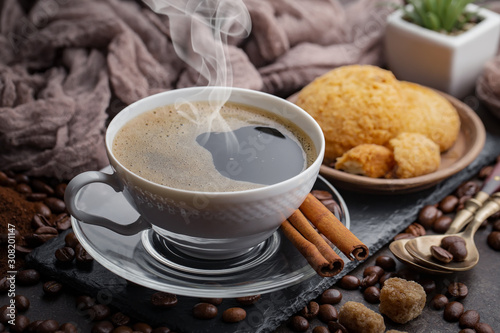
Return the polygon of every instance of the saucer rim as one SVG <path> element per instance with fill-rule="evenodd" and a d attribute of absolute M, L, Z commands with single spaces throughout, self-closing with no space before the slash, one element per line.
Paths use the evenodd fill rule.
<path fill-rule="evenodd" d="M 318 275 L 308 263 L 304 257 L 302 267 L 296 269 L 284 276 L 274 281 L 267 280 L 264 286 L 261 281 L 256 283 L 248 282 L 248 284 L 242 284 L 223 286 L 223 289 L 216 288 L 212 285 L 206 285 L 208 288 L 198 285 L 197 287 L 191 286 L 174 285 L 158 276 L 154 279 L 135 274 L 129 270 L 116 264 L 105 257 L 91 244 L 80 225 L 86 223 L 71 216 L 71 220 L 73 231 L 81 244 L 92 257 L 107 270 L 126 280 L 150 289 L 172 293 L 183 296 L 198 297 L 241 297 L 250 295 L 267 293 L 287 288 Z M 323 176 L 318 175 L 317 179 L 321 181 L 337 198 L 340 207 L 344 215 L 345 225 L 349 230 L 351 223 L 348 208 L 343 198 L 335 187 L 327 180 Z M 142 248 L 144 254 L 149 255 L 141 242 L 142 231 L 133 236 L 138 240 L 131 245 L 135 252 L 138 246 Z M 277 229 L 273 235 L 280 233 L 281 242 L 291 242 Z M 95 225 L 85 224 L 92 228 L 103 228 Z"/>

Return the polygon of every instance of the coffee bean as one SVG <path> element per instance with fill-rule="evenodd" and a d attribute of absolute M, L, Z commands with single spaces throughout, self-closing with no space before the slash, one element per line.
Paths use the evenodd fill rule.
<path fill-rule="evenodd" d="M 413 235 L 408 233 L 400 233 L 396 235 L 396 236 L 392 239 L 396 241 L 396 240 L 405 239 L 410 239 L 417 238 Z"/>
<path fill-rule="evenodd" d="M 314 301 L 310 301 L 302 310 L 300 310 L 299 314 L 308 320 L 310 320 L 316 317 L 319 311 L 319 305 L 318 303 Z"/>
<path fill-rule="evenodd" d="M 364 299 L 369 303 L 374 304 L 376 304 L 380 302 L 380 290 L 378 287 L 374 286 L 370 286 L 364 290 L 363 295 Z"/>
<path fill-rule="evenodd" d="M 333 305 L 329 304 L 322 304 L 319 306 L 318 317 L 322 322 L 327 323 L 330 321 L 334 321 L 338 320 L 338 312 L 336 308 Z"/>
<path fill-rule="evenodd" d="M 39 272 L 34 269 L 24 269 L 26 270 L 19 271 L 17 275 L 16 280 L 20 285 L 28 286 L 37 284 L 40 280 L 40 276 Z"/>
<path fill-rule="evenodd" d="M 64 213 L 66 209 L 66 206 L 64 201 L 55 197 L 47 197 L 44 201 L 45 205 L 55 214 Z"/>
<path fill-rule="evenodd" d="M 32 192 L 25 195 L 26 200 L 32 202 L 38 202 L 43 201 L 46 197 L 47 199 L 47 194 L 43 193 L 34 193 Z"/>
<path fill-rule="evenodd" d="M 10 283 L 8 279 L 7 281 L 7 276 L 5 276 L 0 279 L 0 293 L 7 293 L 10 288 Z"/>
<path fill-rule="evenodd" d="M 328 328 L 331 333 L 348 333 L 347 329 L 341 324 L 336 321 L 330 321 L 328 324 Z"/>
<path fill-rule="evenodd" d="M 69 215 L 65 213 L 62 213 L 57 216 L 54 222 L 58 231 L 64 231 L 70 228 L 71 226 L 71 220 Z"/>
<path fill-rule="evenodd" d="M 376 259 L 375 264 L 380 267 L 385 271 L 387 272 L 391 272 L 395 270 L 396 266 L 396 262 L 395 261 L 392 257 L 386 256 L 378 256 Z"/>
<path fill-rule="evenodd" d="M 382 276 L 385 272 L 380 266 L 373 265 L 375 266 L 369 266 L 364 269 L 363 273 L 363 277 L 365 277 L 373 273 L 375 273 L 378 277 Z"/>
<path fill-rule="evenodd" d="M 241 297 L 239 297 L 235 300 L 239 303 L 243 305 L 249 305 L 253 304 L 258 301 L 261 297 L 260 293 L 256 295 Z"/>
<path fill-rule="evenodd" d="M 290 320 L 290 324 L 289 325 L 291 330 L 297 332 L 303 332 L 307 331 L 309 327 L 309 323 L 306 318 L 302 317 L 303 316 L 295 315 L 297 316 L 293 316 Z"/>
<path fill-rule="evenodd" d="M 327 289 L 321 294 L 320 301 L 323 304 L 339 304 L 342 299 L 342 294 L 338 289 L 332 288 L 328 288 L 330 289 Z"/>
<path fill-rule="evenodd" d="M 69 323 L 64 323 L 60 326 L 59 330 L 65 333 L 78 333 L 79 331 L 78 327 L 76 326 L 74 325 L 76 324 L 71 323 L 67 322 Z"/>
<path fill-rule="evenodd" d="M 429 304 L 430 307 L 435 310 L 440 310 L 444 308 L 449 302 L 448 298 L 445 295 L 441 294 L 437 294 L 435 295 L 434 295 Z"/>
<path fill-rule="evenodd" d="M 14 298 L 15 302 L 15 306 L 18 311 L 23 312 L 29 309 L 30 306 L 30 302 L 28 298 L 22 295 L 16 295 Z"/>
<path fill-rule="evenodd" d="M 52 195 L 54 194 L 54 190 L 48 185 L 44 182 L 40 180 L 36 179 L 35 179 L 31 181 L 31 186 L 35 192 L 39 192 L 44 193 L 48 195 Z"/>
<path fill-rule="evenodd" d="M 444 263 L 448 263 L 452 261 L 453 259 L 453 255 L 449 252 L 443 248 L 439 246 L 434 246 L 434 245 L 430 248 L 432 256 L 436 259 Z"/>
<path fill-rule="evenodd" d="M 79 242 L 76 236 L 72 231 L 65 236 L 65 242 L 66 246 L 73 248 L 77 248 L 76 247 L 79 243 Z"/>
<path fill-rule="evenodd" d="M 330 333 L 329 329 L 325 326 L 317 326 L 313 328 L 312 333 Z"/>
<path fill-rule="evenodd" d="M 123 326 L 119 326 L 114 329 L 113 329 L 112 333 L 133 333 L 133 332 L 132 328 L 124 325 Z"/>
<path fill-rule="evenodd" d="M 70 247 L 64 247 L 57 249 L 55 252 L 55 256 L 58 261 L 62 263 L 69 263 L 73 261 L 75 257 L 75 251 Z"/>
<path fill-rule="evenodd" d="M 478 312 L 474 310 L 467 310 L 460 316 L 459 321 L 459 326 L 462 328 L 474 328 L 474 327 L 480 320 L 480 316 Z"/>
<path fill-rule="evenodd" d="M 338 218 L 339 218 L 343 215 L 342 210 L 338 203 L 334 200 L 332 199 L 328 199 L 330 200 L 323 200 L 321 201 L 324 206 L 330 211 Z"/>
<path fill-rule="evenodd" d="M 155 292 L 151 297 L 151 301 L 153 306 L 157 307 L 166 308 L 171 308 L 173 307 L 178 303 L 177 296 L 174 294 L 163 292 Z"/>
<path fill-rule="evenodd" d="M 111 310 L 108 305 L 102 304 L 94 304 L 89 310 L 90 317 L 95 321 L 98 321 L 103 320 L 107 318 L 111 315 Z"/>
<path fill-rule="evenodd" d="M 130 317 L 129 317 L 121 312 L 115 312 L 111 317 L 111 321 L 115 326 L 119 326 L 128 325 L 130 322 Z"/>
<path fill-rule="evenodd" d="M 62 199 L 64 199 L 64 196 L 67 185 L 66 183 L 60 183 L 54 187 L 54 194 L 57 198 Z"/>
<path fill-rule="evenodd" d="M 110 333 L 112 332 L 114 328 L 113 324 L 109 321 L 101 321 L 94 324 L 91 329 L 91 333 Z"/>
<path fill-rule="evenodd" d="M 467 328 L 465 329 L 463 329 L 458 332 L 460 333 L 475 333 L 477 332 L 473 329 Z"/>
<path fill-rule="evenodd" d="M 449 247 L 448 250 L 453 256 L 453 260 L 459 262 L 461 262 L 465 260 L 468 254 L 466 246 L 463 243 L 459 242 L 454 242 L 456 243 L 452 243 Z"/>
<path fill-rule="evenodd" d="M 451 322 L 457 322 L 464 311 L 464 307 L 461 303 L 456 301 L 452 301 L 445 306 L 443 313 L 443 317 L 446 321 Z"/>
<path fill-rule="evenodd" d="M 20 254 L 21 255 L 23 255 L 31 253 L 33 249 L 31 248 L 26 247 L 19 245 L 16 244 L 15 247 L 16 252 Z"/>
<path fill-rule="evenodd" d="M 246 317 L 246 311 L 243 309 L 239 307 L 232 307 L 225 310 L 222 315 L 222 319 L 224 322 L 233 323 L 241 321 L 245 319 Z"/>
<path fill-rule="evenodd" d="M 37 326 L 36 331 L 38 333 L 52 333 L 58 330 L 59 328 L 59 323 L 56 321 L 52 319 L 48 319 L 50 320 L 45 320 L 40 323 L 41 324 Z"/>
<path fill-rule="evenodd" d="M 459 282 L 454 282 L 450 283 L 447 289 L 450 296 L 460 300 L 461 299 L 465 298 L 468 294 L 468 290 L 467 286 L 463 283 Z"/>
<path fill-rule="evenodd" d="M 193 316 L 198 319 L 212 319 L 216 317 L 218 313 L 218 310 L 216 306 L 212 304 L 208 303 L 197 303 L 193 308 Z"/>
<path fill-rule="evenodd" d="M 46 217 L 49 218 L 52 213 L 49 207 L 43 203 L 41 202 L 36 202 L 34 207 L 36 212 L 41 215 Z"/>
<path fill-rule="evenodd" d="M 209 303 L 217 306 L 218 305 L 222 304 L 223 300 L 223 298 L 201 298 L 200 301 L 205 303 Z"/>
<path fill-rule="evenodd" d="M 473 181 L 467 181 L 459 186 L 456 191 L 456 194 L 459 198 L 464 196 L 468 196 L 472 197 L 473 196 L 478 192 L 480 188 L 478 184 Z"/>
<path fill-rule="evenodd" d="M 476 333 L 494 333 L 494 331 L 492 327 L 489 324 L 485 323 L 478 323 L 474 326 L 474 331 L 475 329 Z"/>
<path fill-rule="evenodd" d="M 52 333 L 58 330 L 59 326 L 58 322 L 54 320 L 43 320 L 37 327 L 36 332 L 39 333 Z"/>
<path fill-rule="evenodd" d="M 371 273 L 371 274 L 363 278 L 361 281 L 360 287 L 363 289 L 373 286 L 378 283 L 379 279 L 378 275 L 375 273 Z"/>
<path fill-rule="evenodd" d="M 464 208 L 467 201 L 473 197 L 471 196 L 462 196 L 464 197 L 459 197 L 459 202 L 457 208 L 456 206 L 456 211 L 458 211 Z"/>
<path fill-rule="evenodd" d="M 434 280 L 430 279 L 419 279 L 417 282 L 422 286 L 427 295 L 431 294 L 435 291 L 436 287 L 436 284 Z"/>
<path fill-rule="evenodd" d="M 157 327 L 150 333 L 173 333 L 168 327 L 164 326 L 159 326 L 161 327 Z"/>
<path fill-rule="evenodd" d="M 360 281 L 356 276 L 350 275 L 344 275 L 339 281 L 339 285 L 342 289 L 349 290 L 355 290 L 359 288 L 360 286 Z"/>
<path fill-rule="evenodd" d="M 494 166 L 490 165 L 486 166 L 483 166 L 485 167 L 481 168 L 478 174 L 478 178 L 479 178 L 482 180 L 486 179 L 491 173 L 493 170 Z"/>
<path fill-rule="evenodd" d="M 327 191 L 319 190 L 312 190 L 311 193 L 314 197 L 321 201 L 323 200 L 332 199 L 333 197 L 331 193 Z"/>
<path fill-rule="evenodd" d="M 51 225 L 49 220 L 44 216 L 39 214 L 35 214 L 32 219 L 31 226 L 35 229 L 37 229 L 44 226 L 49 226 Z"/>
<path fill-rule="evenodd" d="M 435 220 L 432 226 L 433 231 L 437 232 L 435 233 L 440 233 L 442 234 L 446 232 L 449 228 L 453 220 L 451 217 L 447 216 L 444 215 Z"/>
<path fill-rule="evenodd" d="M 440 216 L 440 210 L 433 205 L 425 205 L 419 212 L 417 220 L 425 229 L 430 229 L 435 220 Z"/>
<path fill-rule="evenodd" d="M 56 281 L 48 281 L 43 284 L 43 289 L 44 293 L 48 296 L 54 296 L 60 294 L 63 288 L 63 285 L 60 283 Z"/>
<path fill-rule="evenodd" d="M 497 251 L 500 251 L 500 231 L 492 231 L 488 236 L 487 238 L 487 242 L 489 246 L 493 249 Z"/>
<path fill-rule="evenodd" d="M 35 234 L 42 235 L 58 235 L 58 230 L 50 226 L 43 226 L 36 229 Z"/>
<path fill-rule="evenodd" d="M 448 195 L 439 202 L 438 207 L 445 214 L 453 212 L 456 208 L 459 202 L 457 196 L 453 195 Z"/>
<path fill-rule="evenodd" d="M 87 310 L 89 309 L 96 304 L 95 301 L 95 299 L 87 295 L 80 295 L 82 296 L 78 296 L 75 301 L 75 305 L 78 310 Z"/>
<path fill-rule="evenodd" d="M 15 191 L 21 194 L 28 194 L 32 192 L 32 190 L 30 186 L 26 184 L 22 183 L 19 183 L 15 185 L 14 188 Z"/>
<path fill-rule="evenodd" d="M 459 242 L 464 244 L 465 246 L 465 241 L 462 237 L 458 236 L 446 236 L 448 237 L 444 237 L 441 241 L 441 244 L 440 244 L 442 248 L 447 249 L 451 246 L 450 245 L 456 242 Z"/>
<path fill-rule="evenodd" d="M 75 248 L 75 257 L 77 262 L 83 264 L 88 264 L 92 262 L 93 260 L 92 256 L 85 250 L 81 244 L 77 244 Z"/>
<path fill-rule="evenodd" d="M 17 310 L 15 308 L 12 310 L 8 308 L 8 305 L 3 305 L 5 306 L 0 307 L 0 323 L 5 324 L 7 324 L 10 319 L 11 321 L 11 315 L 15 315 L 17 312 Z"/>
<path fill-rule="evenodd" d="M 422 236 L 426 234 L 426 230 L 425 229 L 421 224 L 417 223 L 412 223 L 412 224 L 408 226 L 405 230 L 405 233 L 408 233 L 413 235 L 417 237 L 420 236 Z"/>
<path fill-rule="evenodd" d="M 29 247 L 37 247 L 43 244 L 52 239 L 57 237 L 57 235 L 48 233 L 46 234 L 41 234 L 33 233 L 35 234 L 25 235 L 24 239 L 26 243 Z M 46 227 L 49 228 L 51 227 Z"/>
<path fill-rule="evenodd" d="M 36 333 L 37 331 L 37 327 L 44 321 L 42 320 L 37 320 L 32 322 L 31 322 L 25 330 L 26 333 Z"/>
<path fill-rule="evenodd" d="M 379 279 L 379 283 L 381 287 L 383 286 L 385 281 L 390 278 L 395 276 L 396 275 L 395 272 L 386 272 L 388 273 L 384 273 Z"/>
<path fill-rule="evenodd" d="M 495 221 L 494 221 L 492 225 L 492 230 L 495 231 L 500 231 L 500 219 L 499 219 Z"/>
<path fill-rule="evenodd" d="M 20 173 L 13 175 L 13 179 L 19 184 L 19 183 L 28 184 L 30 181 L 30 177 L 28 175 Z"/>
<path fill-rule="evenodd" d="M 24 332 L 24 331 L 30 323 L 30 322 L 29 318 L 23 315 L 17 315 L 14 320 L 14 325 L 11 325 L 10 328 L 10 332 L 16 333 L 20 333 Z"/>
<path fill-rule="evenodd" d="M 151 333 L 153 330 L 151 326 L 150 325 L 145 323 L 139 322 L 140 323 L 135 323 L 132 327 L 134 331 L 138 332 L 147 333 Z"/>

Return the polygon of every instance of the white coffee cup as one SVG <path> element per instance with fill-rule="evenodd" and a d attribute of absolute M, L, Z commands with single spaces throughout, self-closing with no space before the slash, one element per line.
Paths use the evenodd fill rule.
<path fill-rule="evenodd" d="M 147 97 L 128 106 L 115 116 L 107 128 L 106 137 L 106 148 L 110 164 L 114 172 L 110 175 L 99 171 L 89 171 L 78 175 L 69 182 L 65 194 L 65 199 L 68 210 L 76 218 L 82 222 L 105 227 L 121 234 L 134 234 L 146 229 L 152 228 L 180 251 L 195 257 L 210 259 L 222 259 L 238 256 L 270 237 L 285 219 L 289 217 L 300 205 L 312 188 L 316 179 L 324 156 L 325 142 L 321 128 L 309 114 L 294 104 L 275 96 L 252 90 L 232 88 L 228 101 L 262 109 L 288 119 L 309 135 L 316 148 L 317 156 L 313 163 L 298 175 L 284 181 L 254 189 L 232 192 L 203 192 L 178 189 L 154 183 L 135 174 L 122 165 L 112 152 L 112 143 L 118 131 L 130 120 L 140 114 L 158 107 L 175 103 L 180 98 L 191 102 L 208 100 L 212 94 L 222 92 L 225 87 L 195 87 L 168 91 Z M 141 216 L 133 223 L 124 225 L 117 221 L 111 221 L 104 217 L 90 214 L 77 207 L 77 197 L 80 190 L 91 183 L 104 183 L 121 193 Z"/>

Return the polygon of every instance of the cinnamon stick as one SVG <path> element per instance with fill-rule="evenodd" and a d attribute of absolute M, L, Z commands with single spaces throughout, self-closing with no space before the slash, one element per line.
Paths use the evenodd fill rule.
<path fill-rule="evenodd" d="M 309 241 L 296 229 L 292 225 L 287 219 L 281 225 L 281 229 L 285 235 L 292 243 L 308 262 L 311 267 L 322 277 L 331 277 L 339 273 L 338 267 L 332 268 L 333 267 L 328 261 L 321 253 L 315 245 Z M 343 268 L 343 261 L 342 266 Z"/>
<path fill-rule="evenodd" d="M 296 210 L 287 220 L 309 241 L 315 246 L 324 258 L 328 261 L 330 265 L 330 269 L 337 274 L 341 272 L 343 268 L 344 264 L 342 259 L 334 250 L 323 238 L 318 231 L 314 229 L 314 228 L 300 210 Z"/>
<path fill-rule="evenodd" d="M 315 227 L 343 253 L 351 260 L 363 260 L 367 258 L 369 254 L 369 250 L 367 246 L 360 241 L 342 222 L 337 219 L 335 215 L 322 204 L 319 200 L 309 193 L 305 200 L 298 209 L 313 223 Z"/>

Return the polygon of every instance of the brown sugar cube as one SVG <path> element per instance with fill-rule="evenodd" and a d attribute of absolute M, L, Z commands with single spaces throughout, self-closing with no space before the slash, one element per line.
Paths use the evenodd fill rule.
<path fill-rule="evenodd" d="M 385 325 L 383 316 L 368 308 L 362 303 L 352 301 L 348 301 L 340 308 L 338 320 L 350 333 L 381 333 L 385 332 Z"/>
<path fill-rule="evenodd" d="M 426 303 L 426 295 L 425 291 L 421 285 L 413 281 L 409 281 L 399 278 L 390 278 L 385 281 L 380 294 L 380 302 L 379 309 L 382 314 L 384 314 L 392 320 L 397 323 L 403 324 L 419 316 L 422 312 Z"/>

